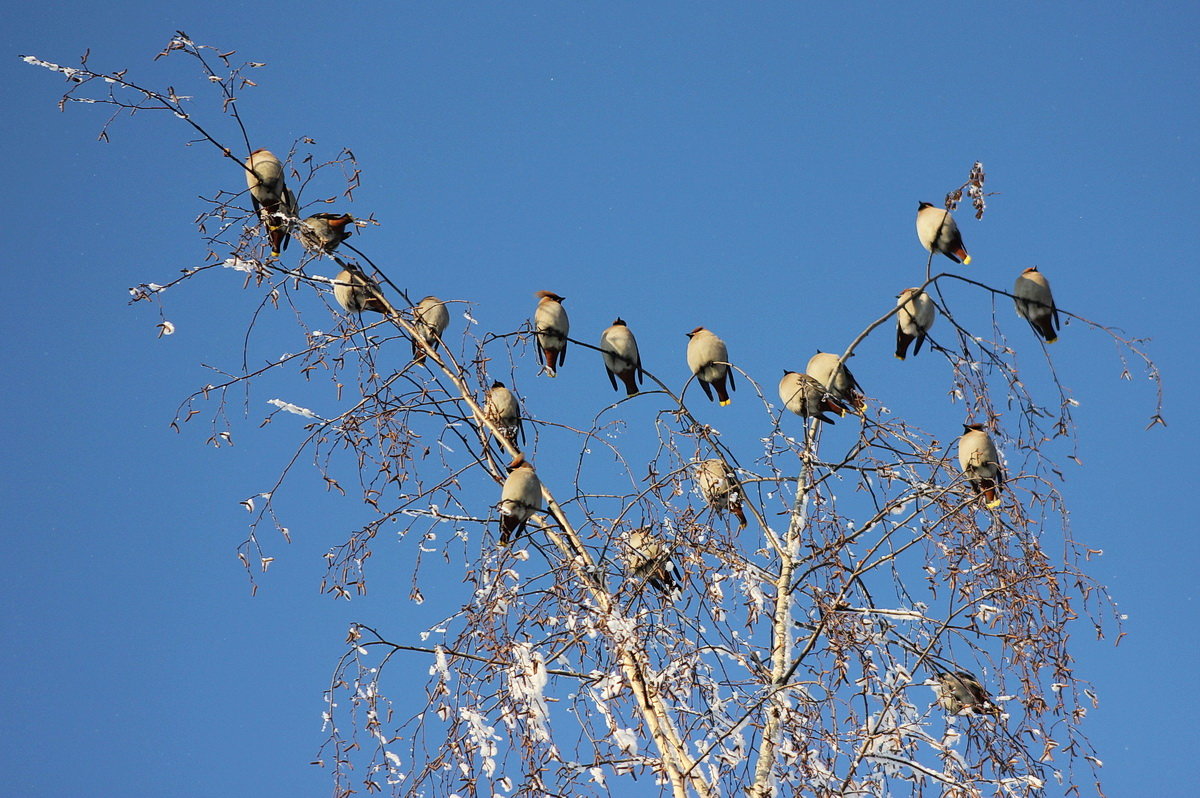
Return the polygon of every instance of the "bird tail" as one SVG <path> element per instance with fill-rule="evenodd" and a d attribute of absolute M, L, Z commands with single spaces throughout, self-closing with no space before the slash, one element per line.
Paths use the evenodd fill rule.
<path fill-rule="evenodd" d="M 954 253 L 961 261 L 965 265 L 970 265 L 971 261 L 971 257 L 964 248 L 960 246 L 958 250 Z"/>
<path fill-rule="evenodd" d="M 627 396 L 633 396 L 639 393 L 636 381 L 636 373 L 633 368 L 623 372 L 619 375 L 626 388 Z"/>
<path fill-rule="evenodd" d="M 739 528 L 743 528 L 747 526 L 747 519 L 741 505 L 740 500 L 730 503 L 730 510 L 738 520 L 739 524 Z"/>
<path fill-rule="evenodd" d="M 720 406 L 725 406 L 730 405 L 731 401 L 726 385 L 726 375 L 723 374 L 713 381 L 712 385 L 717 395 L 718 401 Z"/>
<path fill-rule="evenodd" d="M 905 360 L 907 355 L 907 350 L 914 337 L 907 335 L 898 328 L 897 331 L 897 340 L 895 357 L 900 360 Z"/>

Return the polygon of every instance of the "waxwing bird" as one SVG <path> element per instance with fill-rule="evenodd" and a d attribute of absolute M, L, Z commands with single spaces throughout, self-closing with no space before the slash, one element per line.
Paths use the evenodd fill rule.
<path fill-rule="evenodd" d="M 629 573 L 634 578 L 648 583 L 672 601 L 678 600 L 682 593 L 680 573 L 670 556 L 668 549 L 654 533 L 651 527 L 647 526 L 629 532 L 625 556 L 625 562 Z"/>
<path fill-rule="evenodd" d="M 957 715 L 966 711 L 1000 715 L 1000 710 L 990 699 L 986 691 L 972 674 L 964 671 L 936 673 L 934 677 L 937 682 L 935 689 L 938 704 L 949 713 Z"/>
<path fill-rule="evenodd" d="M 565 351 L 568 342 L 569 322 L 568 316 L 562 305 L 565 298 L 550 291 L 539 291 L 534 294 L 539 300 L 534 317 L 534 329 L 537 335 L 538 352 L 548 376 L 555 377 L 557 367 L 565 362 Z"/>
<path fill-rule="evenodd" d="M 926 292 L 914 287 L 906 289 L 898 295 L 897 328 L 897 340 L 896 357 L 902 361 L 906 358 L 909 345 L 915 340 L 914 356 L 918 354 L 936 317 L 936 306 Z"/>
<path fill-rule="evenodd" d="M 508 476 L 503 486 L 499 510 L 501 518 L 501 532 L 499 540 L 501 545 L 507 545 L 513 536 L 523 534 L 529 519 L 534 513 L 541 511 L 542 493 L 541 483 L 532 466 L 525 458 L 523 454 L 518 454 L 508 466 Z"/>
<path fill-rule="evenodd" d="M 701 461 L 697 467 L 697 482 L 702 496 L 710 507 L 716 510 L 729 510 L 738 520 L 740 529 L 748 524 L 741 506 L 741 489 L 736 477 L 721 459 L 714 458 Z"/>
<path fill-rule="evenodd" d="M 419 336 L 412 341 L 414 362 L 421 363 L 426 357 L 426 347 L 433 352 L 437 351 L 443 334 L 449 324 L 449 313 L 443 301 L 434 296 L 427 296 L 420 301 L 414 309 L 414 319 L 413 326 Z"/>
<path fill-rule="evenodd" d="M 804 418 L 816 418 L 824 423 L 835 424 L 834 420 L 823 413 L 827 410 L 844 416 L 846 408 L 832 396 L 822 384 L 812 376 L 785 370 L 779 385 L 779 395 L 786 409 Z"/>
<path fill-rule="evenodd" d="M 302 245 L 310 251 L 323 254 L 329 254 L 343 241 L 352 235 L 353 217 L 348 214 L 321 213 L 310 216 L 298 224 L 296 234 Z"/>
<path fill-rule="evenodd" d="M 728 351 L 725 342 L 715 334 L 703 327 L 698 327 L 687 334 L 689 338 L 686 357 L 689 367 L 698 380 L 706 396 L 711 402 L 714 389 L 720 406 L 730 405 L 729 390 L 736 390 L 733 375 L 728 364 Z M 725 385 L 728 378 L 728 391 Z"/>
<path fill-rule="evenodd" d="M 958 454 L 960 467 L 976 494 L 982 494 L 987 508 L 995 508 L 1001 504 L 999 493 L 1004 481 L 1004 476 L 996 446 L 982 424 L 964 424 L 964 434 L 960 437 Z"/>
<path fill-rule="evenodd" d="M 483 413 L 494 423 L 514 447 L 518 444 L 518 436 L 524 442 L 523 425 L 520 406 L 516 397 L 501 381 L 495 381 L 486 393 Z"/>
<path fill-rule="evenodd" d="M 356 270 L 344 269 L 334 279 L 333 290 L 336 301 L 348 312 L 357 313 L 368 311 L 386 314 L 388 309 L 381 299 L 378 285 L 360 272 Z"/>
<path fill-rule="evenodd" d="M 806 367 L 806 373 L 818 381 L 839 402 L 850 406 L 860 413 L 865 412 L 867 405 L 861 388 L 844 361 L 840 364 L 838 355 L 818 351 L 809 361 Z M 839 414 L 844 416 L 844 408 Z"/>
<path fill-rule="evenodd" d="M 288 218 L 296 216 L 297 208 L 295 197 L 285 183 L 283 165 L 275 155 L 268 150 L 260 148 L 251 153 L 246 163 L 246 179 L 255 210 L 266 225 L 273 256 L 277 257 L 287 247 L 289 225 Z"/>
<path fill-rule="evenodd" d="M 1034 331 L 1048 343 L 1054 343 L 1057 339 L 1057 330 L 1059 326 L 1059 317 L 1048 280 L 1035 266 L 1025 269 L 1017 278 L 1013 290 L 1015 307 L 1017 314 L 1027 320 Z"/>
<path fill-rule="evenodd" d="M 956 222 L 948 211 L 926 202 L 920 202 L 916 218 L 916 230 L 922 246 L 928 251 L 942 254 L 957 263 L 970 264 L 971 258 L 965 248 Z"/>
<path fill-rule="evenodd" d="M 618 390 L 616 378 L 620 378 L 624 384 L 628 396 L 634 396 L 639 392 L 637 386 L 643 377 L 641 362 L 636 340 L 624 321 L 619 317 L 601 335 L 600 346 L 607 375 L 614 390 Z"/>

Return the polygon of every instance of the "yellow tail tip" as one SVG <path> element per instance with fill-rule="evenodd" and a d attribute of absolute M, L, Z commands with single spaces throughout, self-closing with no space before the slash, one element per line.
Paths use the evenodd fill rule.
<path fill-rule="evenodd" d="M 897 354 L 893 356 L 898 360 L 903 361 L 907 358 L 898 354 Z"/>
<path fill-rule="evenodd" d="M 987 503 L 986 506 L 989 509 L 993 509 L 998 507 L 1002 504 L 1000 499 L 997 499 Z"/>
<path fill-rule="evenodd" d="M 970 255 L 967 255 L 963 260 L 963 264 L 966 265 L 970 265 L 972 259 Z"/>
<path fill-rule="evenodd" d="M 1060 340 L 1056 337 L 1049 339 L 1047 341 L 1048 344 L 1052 344 Z"/>
<path fill-rule="evenodd" d="M 720 401 L 719 404 L 721 406 L 726 406 L 730 404 L 731 400 L 727 399 L 726 400 Z"/>

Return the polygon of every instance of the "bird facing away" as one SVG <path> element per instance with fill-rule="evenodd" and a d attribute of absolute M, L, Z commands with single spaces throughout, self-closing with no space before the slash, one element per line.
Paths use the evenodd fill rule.
<path fill-rule="evenodd" d="M 736 390 L 733 375 L 728 365 L 728 351 L 725 342 L 715 334 L 703 327 L 698 327 L 687 334 L 689 338 L 686 356 L 689 367 L 698 380 L 707 398 L 712 401 L 714 389 L 720 406 L 730 405 L 729 390 Z M 728 379 L 728 391 L 725 385 Z"/>
<path fill-rule="evenodd" d="M 982 424 L 964 424 L 964 433 L 959 439 L 958 455 L 960 467 L 976 494 L 982 494 L 988 509 L 998 507 L 1001 502 L 999 494 L 1004 481 L 1004 476 L 996 446 Z"/>
<path fill-rule="evenodd" d="M 712 458 L 700 462 L 697 467 L 697 482 L 702 496 L 708 505 L 716 510 L 729 510 L 738 520 L 740 529 L 748 524 L 742 508 L 740 487 L 735 476 L 720 458 Z"/>
<path fill-rule="evenodd" d="M 676 601 L 682 594 L 680 574 L 662 541 L 654 534 L 651 527 L 647 526 L 632 530 L 628 538 L 625 557 L 625 561 L 629 574 L 634 578 L 648 583 L 671 601 Z"/>
<path fill-rule="evenodd" d="M 939 705 L 948 712 L 955 715 L 968 711 L 1000 715 L 1000 709 L 990 701 L 988 694 L 973 675 L 964 671 L 953 672 L 940 672 L 935 674 L 937 700 Z"/>
<path fill-rule="evenodd" d="M 865 412 L 867 405 L 861 388 L 845 363 L 838 364 L 839 356 L 818 351 L 808 362 L 805 372 L 824 386 L 835 399 L 850 406 L 860 413 Z M 844 416 L 844 409 L 839 413 Z"/>
<path fill-rule="evenodd" d="M 275 155 L 268 150 L 260 148 L 251 153 L 246 163 L 246 179 L 255 210 L 267 227 L 273 257 L 277 257 L 286 248 L 289 238 L 289 218 L 296 215 L 297 209 L 295 197 L 285 183 L 283 165 Z"/>
<path fill-rule="evenodd" d="M 914 287 L 906 289 L 898 295 L 897 328 L 897 338 L 896 357 L 901 360 L 906 358 L 909 345 L 915 340 L 916 344 L 913 350 L 913 356 L 918 354 L 936 317 L 936 306 L 926 292 Z"/>
<path fill-rule="evenodd" d="M 495 381 L 486 393 L 483 411 L 486 417 L 490 419 L 514 447 L 518 444 L 518 437 L 524 442 L 523 425 L 520 406 L 516 397 L 501 381 Z"/>
<path fill-rule="evenodd" d="M 827 410 L 843 416 L 847 409 L 831 395 L 819 381 L 810 375 L 785 370 L 779 385 L 779 395 L 786 409 L 804 418 L 816 418 L 824 423 L 835 424 L 834 420 L 824 414 Z"/>
<path fill-rule="evenodd" d="M 541 483 L 532 466 L 525 458 L 523 454 L 518 454 L 508 466 L 508 475 L 503 486 L 499 508 L 501 525 L 500 544 L 506 546 L 514 534 L 523 534 L 529 519 L 534 513 L 541 511 L 542 492 Z"/>
<path fill-rule="evenodd" d="M 413 312 L 414 318 L 413 326 L 419 336 L 412 341 L 414 362 L 418 363 L 423 362 L 426 356 L 426 345 L 431 352 L 437 351 L 441 338 L 449 323 L 449 313 L 443 301 L 434 296 L 427 296 L 418 303 Z"/>
<path fill-rule="evenodd" d="M 534 317 L 534 329 L 537 335 L 537 348 L 548 376 L 555 377 L 557 367 L 565 362 L 565 351 L 568 342 L 569 320 L 566 312 L 562 305 L 565 298 L 550 291 L 539 291 L 534 294 L 539 300 Z"/>
<path fill-rule="evenodd" d="M 636 340 L 624 321 L 618 317 L 611 326 L 603 331 L 599 345 L 608 377 L 614 390 L 618 390 L 616 379 L 618 376 L 624 384 L 628 396 L 634 396 L 639 392 L 637 386 L 643 377 L 641 362 Z"/>
<path fill-rule="evenodd" d="M 1035 266 L 1025 269 L 1017 278 L 1013 290 L 1015 307 L 1017 314 L 1028 321 L 1033 330 L 1048 343 L 1053 343 L 1058 339 L 1059 317 L 1048 280 Z"/>
<path fill-rule="evenodd" d="M 310 216 L 298 224 L 296 234 L 302 245 L 310 251 L 323 254 L 329 254 L 343 241 L 350 237 L 352 232 L 353 217 L 348 214 L 321 213 Z"/>
<path fill-rule="evenodd" d="M 346 312 L 359 313 L 369 311 L 386 314 L 387 310 L 385 303 L 379 298 L 379 288 L 374 282 L 356 270 L 343 269 L 334 280 L 333 291 L 336 300 Z"/>
<path fill-rule="evenodd" d="M 949 212 L 926 202 L 920 202 L 916 218 L 916 230 L 922 246 L 928 251 L 942 254 L 957 263 L 970 264 L 971 258 L 964 246 L 957 224 Z"/>

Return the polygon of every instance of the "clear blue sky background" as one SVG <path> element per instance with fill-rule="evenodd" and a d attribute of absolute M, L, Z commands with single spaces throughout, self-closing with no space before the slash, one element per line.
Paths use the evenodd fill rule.
<path fill-rule="evenodd" d="M 0 330 L 10 346 L 1 401 L 8 466 L 0 486 L 7 539 L 0 766 L 7 795 L 323 795 L 328 776 L 309 764 L 320 742 L 321 692 L 351 619 L 378 624 L 402 637 L 441 612 L 405 601 L 411 541 L 380 541 L 370 595 L 346 604 L 318 594 L 323 552 L 368 517 L 353 499 L 331 496 L 307 473 L 282 498 L 296 542 L 271 541 L 278 560 L 255 598 L 233 553 L 248 520 L 238 501 L 269 486 L 300 426 L 285 418 L 258 430 L 271 390 L 255 392 L 233 448 L 205 448 L 205 428 L 167 429 L 177 402 L 212 377 L 200 364 L 237 367 L 243 326 L 257 299 L 226 271 L 164 298 L 176 335 L 156 340 L 157 307 L 126 305 L 130 285 L 166 281 L 205 254 L 191 223 L 217 188 L 240 189 L 242 177 L 165 115 L 119 121 L 108 145 L 94 141 L 106 111 L 92 106 L 55 110 L 61 79 L 17 60 L 24 53 L 67 64 L 91 47 L 91 66 L 192 90 L 187 61 L 150 62 L 175 29 L 267 64 L 241 106 L 257 144 L 280 152 L 304 134 L 331 158 L 343 145 L 356 153 L 365 175 L 352 212 L 381 219 L 358 243 L 417 293 L 486 301 L 477 314 L 484 327 L 512 330 L 532 309 L 531 291 L 547 287 L 566 295 L 577 335 L 590 340 L 620 312 L 639 334 L 647 366 L 682 385 L 684 332 L 703 323 L 728 339 L 733 358 L 771 388 L 782 365 L 801 366 L 815 348 L 838 349 L 916 279 L 924 260 L 912 229 L 917 200 L 938 201 L 982 159 L 995 195 L 983 224 L 959 214 L 975 263 L 963 272 L 1006 289 L 1023 266 L 1037 264 L 1051 277 L 1060 306 L 1144 337 L 1165 375 L 1167 428 L 1143 432 L 1155 398 L 1147 380 L 1120 381 L 1121 366 L 1108 339 L 1072 323 L 1052 350 L 1061 377 L 1079 401 L 1081 467 L 1064 462 L 1075 536 L 1106 553 L 1088 566 L 1130 616 L 1119 648 L 1077 627 L 1078 673 L 1095 681 L 1102 705 L 1087 718 L 1110 795 L 1189 795 L 1195 788 L 1195 693 L 1172 684 L 1197 672 L 1196 444 L 1197 154 L 1200 11 L 1194 3 L 1140 4 L 822 6 L 767 2 L 742 11 L 679 3 L 388 4 L 388 9 L 301 3 L 257 13 L 250 4 L 7 4 L 3 67 L 11 299 Z M 860 381 L 883 403 L 953 437 L 961 420 L 943 363 L 930 357 L 893 361 L 890 329 L 873 338 L 854 362 Z M 576 351 L 553 390 L 577 403 L 611 399 L 595 358 Z M 998 313 L 1046 402 L 1045 366 L 1029 333 L 1004 303 Z M 704 408 L 731 438 L 762 423 L 746 392 L 726 411 Z M 968 322 L 986 326 L 990 306 L 979 294 L 951 287 Z M 263 342 L 262 357 L 299 348 L 290 334 Z M 558 399 L 542 390 L 531 410 L 553 416 Z M 207 104 L 214 127 L 238 142 Z"/>

